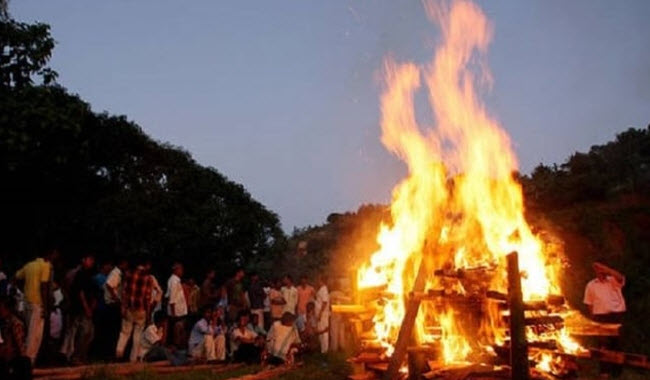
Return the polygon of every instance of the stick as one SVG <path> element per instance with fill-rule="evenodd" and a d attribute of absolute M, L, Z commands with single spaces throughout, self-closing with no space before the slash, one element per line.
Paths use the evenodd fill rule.
<path fill-rule="evenodd" d="M 512 371 L 512 380 L 527 380 L 530 378 L 529 369 L 527 343 L 525 332 L 525 326 L 524 307 L 517 252 L 513 252 L 507 255 L 508 298 L 510 309 L 510 330 L 511 340 L 510 359 Z"/>

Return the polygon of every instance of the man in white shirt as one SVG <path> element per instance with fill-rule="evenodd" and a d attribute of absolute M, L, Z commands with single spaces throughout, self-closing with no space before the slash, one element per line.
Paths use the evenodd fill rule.
<path fill-rule="evenodd" d="M 234 362 L 244 362 L 248 364 L 259 363 L 261 358 L 261 345 L 263 345 L 263 338 L 261 344 L 256 333 L 252 330 L 248 328 L 249 320 L 249 315 L 244 312 L 240 312 L 238 319 L 237 325 L 231 333 L 231 345 Z"/>
<path fill-rule="evenodd" d="M 106 342 L 101 342 L 108 347 L 114 348 L 117 342 L 121 328 L 121 297 L 124 273 L 129 269 L 129 262 L 124 258 L 119 258 L 116 263 L 117 263 L 108 274 L 107 279 L 103 286 L 103 294 L 105 306 L 106 307 L 104 325 L 102 328 L 106 331 L 105 336 Z M 111 355 L 115 351 L 111 349 Z"/>
<path fill-rule="evenodd" d="M 593 268 L 596 274 L 596 278 L 590 281 L 585 288 L 584 302 L 587 306 L 592 317 L 595 321 L 603 323 L 621 323 L 623 314 L 626 310 L 625 300 L 622 294 L 622 289 L 625 284 L 625 277 L 619 272 L 601 263 L 595 262 Z M 601 375 L 611 375 L 615 377 L 619 375 L 622 369 L 621 366 L 605 363 L 600 363 L 600 371 Z M 602 337 L 598 339 L 602 349 L 618 350 L 619 344 L 617 337 Z"/>
<path fill-rule="evenodd" d="M 329 292 L 326 284 L 327 280 L 326 276 L 322 275 L 319 278 L 319 286 L 316 293 L 315 310 L 318 321 L 318 331 L 320 332 L 319 337 L 321 353 L 327 353 L 329 349 L 329 333 L 330 311 L 331 309 Z"/>
<path fill-rule="evenodd" d="M 205 306 L 202 313 L 202 318 L 196 322 L 191 331 L 188 344 L 188 349 L 190 354 L 194 360 L 199 360 L 216 361 L 216 356 L 215 343 L 214 338 L 215 332 L 213 322 L 213 312 L 210 306 Z"/>
<path fill-rule="evenodd" d="M 284 313 L 280 321 L 275 321 L 269 331 L 266 344 L 267 350 L 269 354 L 268 363 L 273 365 L 288 364 L 293 364 L 294 359 L 294 355 L 301 343 L 299 332 L 294 323 L 295 319 L 294 314 L 288 313 Z"/>
<path fill-rule="evenodd" d="M 188 312 L 187 303 L 181 281 L 184 270 L 183 265 L 179 263 L 175 263 L 172 267 L 172 273 L 167 282 L 167 290 L 165 296 L 168 301 L 168 306 L 167 311 L 170 318 L 170 322 L 171 330 L 170 329 L 171 342 L 178 347 L 182 347 L 186 341 L 184 337 L 185 336 L 184 319 Z"/>
<path fill-rule="evenodd" d="M 286 302 L 283 307 L 283 313 L 289 312 L 290 313 L 296 315 L 296 311 L 298 300 L 298 289 L 294 286 L 291 275 L 286 275 L 283 279 L 283 285 L 281 291 L 282 296 Z"/>
<path fill-rule="evenodd" d="M 166 348 L 164 346 L 164 325 L 167 320 L 166 316 L 161 310 L 154 313 L 153 321 L 143 332 L 140 341 L 140 348 L 138 358 L 143 361 L 149 362 L 161 360 L 169 359 L 170 355 Z"/>

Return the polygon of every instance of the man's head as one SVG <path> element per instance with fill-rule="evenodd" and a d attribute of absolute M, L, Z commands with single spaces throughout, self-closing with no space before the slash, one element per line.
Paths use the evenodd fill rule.
<path fill-rule="evenodd" d="M 284 312 L 281 318 L 281 323 L 285 326 L 290 326 L 294 324 L 295 318 L 294 314 L 293 314 L 289 312 Z"/>
<path fill-rule="evenodd" d="M 208 321 L 211 320 L 213 312 L 213 310 L 211 306 L 206 306 L 202 309 L 202 313 L 201 314 L 203 318 L 204 319 Z"/>
<path fill-rule="evenodd" d="M 252 283 L 257 283 L 259 280 L 259 276 L 257 272 L 251 272 L 250 275 L 250 279 Z"/>
<path fill-rule="evenodd" d="M 598 262 L 594 262 L 592 266 L 597 278 L 602 281 L 606 280 L 607 276 L 607 274 L 606 267 L 602 264 Z"/>
<path fill-rule="evenodd" d="M 184 272 L 184 269 L 182 264 L 178 262 L 177 262 L 173 264 L 172 269 L 172 273 L 181 278 Z"/>
<path fill-rule="evenodd" d="M 327 285 L 328 277 L 325 275 L 323 274 L 319 276 L 319 285 L 322 286 Z"/>
<path fill-rule="evenodd" d="M 167 319 L 167 315 L 161 310 L 159 310 L 155 312 L 153 318 L 154 324 L 159 327 L 163 325 Z"/>
<path fill-rule="evenodd" d="M 234 277 L 236 281 L 240 281 L 244 278 L 245 274 L 244 270 L 240 268 L 241 269 L 236 270 Z"/>
<path fill-rule="evenodd" d="M 82 268 L 86 269 L 90 269 L 94 266 L 95 262 L 95 258 L 93 254 L 89 253 L 88 253 L 83 256 L 82 255 L 81 264 Z"/>
<path fill-rule="evenodd" d="M 300 277 L 300 285 L 305 286 L 307 286 L 308 282 L 307 276 L 304 275 Z"/>
<path fill-rule="evenodd" d="M 206 278 L 210 280 L 213 280 L 216 276 L 216 271 L 214 269 L 210 269 L 206 274 Z"/>
<path fill-rule="evenodd" d="M 109 273 L 113 266 L 113 264 L 111 260 L 106 260 L 102 262 L 102 263 L 99 270 L 102 274 L 106 275 Z"/>
<path fill-rule="evenodd" d="M 117 267 L 123 272 L 127 271 L 129 266 L 129 263 L 127 259 L 123 257 L 122 257 L 117 260 Z"/>
<path fill-rule="evenodd" d="M 309 301 L 306 306 L 306 310 L 307 314 L 313 314 L 315 311 L 315 303 L 313 301 Z"/>
<path fill-rule="evenodd" d="M 293 285 L 293 281 L 291 276 L 287 274 L 287 275 L 284 276 L 283 281 L 284 285 L 287 286 L 291 286 Z"/>
<path fill-rule="evenodd" d="M 249 320 L 249 316 L 248 312 L 242 312 L 239 314 L 238 325 L 240 327 L 245 327 L 248 325 L 250 318 Z"/>

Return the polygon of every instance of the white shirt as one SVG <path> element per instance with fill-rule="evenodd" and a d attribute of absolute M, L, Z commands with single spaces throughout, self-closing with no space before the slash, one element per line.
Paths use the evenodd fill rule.
<path fill-rule="evenodd" d="M 108 289 L 109 286 L 114 289 L 119 301 L 121 296 L 122 272 L 116 265 L 109 273 L 106 281 L 104 285 L 104 300 L 107 305 L 115 303 L 115 301 L 113 297 Z"/>
<path fill-rule="evenodd" d="M 267 337 L 267 349 L 271 355 L 278 357 L 282 359 L 286 359 L 286 356 L 292 344 L 297 344 L 301 343 L 300 337 L 296 327 L 292 324 L 291 326 L 286 326 L 279 321 L 276 321 L 272 326 Z"/>
<path fill-rule="evenodd" d="M 296 308 L 298 300 L 298 295 L 297 288 L 294 286 L 289 287 L 283 286 L 281 289 L 281 293 L 286 303 L 283 308 L 283 312 L 289 312 L 295 315 L 296 311 Z"/>
<path fill-rule="evenodd" d="M 254 339 L 257 337 L 257 333 L 247 328 L 246 327 L 242 333 L 241 328 L 237 327 L 231 332 L 231 345 L 232 353 L 238 349 L 241 342 L 240 339 Z"/>
<path fill-rule="evenodd" d="M 180 278 L 176 275 L 172 274 L 169 279 L 167 285 L 167 292 L 165 296 L 169 299 L 168 304 L 168 313 L 171 317 L 172 312 L 171 308 L 173 304 L 174 310 L 173 316 L 179 317 L 187 315 L 188 310 L 187 305 Z"/>
<path fill-rule="evenodd" d="M 597 278 L 590 281 L 585 288 L 584 303 L 592 307 L 592 313 L 595 315 L 599 315 L 611 313 L 617 313 L 624 312 L 626 309 L 625 301 L 622 294 L 621 290 L 625 283 L 625 281 L 619 283 L 613 276 L 607 276 L 605 280 L 602 281 Z"/>
<path fill-rule="evenodd" d="M 144 357 L 151 349 L 155 344 L 162 340 L 163 334 L 163 328 L 158 328 L 155 324 L 151 324 L 142 332 L 142 338 L 140 342 L 140 357 Z"/>
<path fill-rule="evenodd" d="M 321 308 L 326 304 L 326 308 L 323 312 L 323 314 L 329 313 L 330 307 L 330 299 L 329 292 L 326 285 L 322 285 L 318 290 L 316 294 L 315 307 L 315 311 L 316 315 L 319 315 Z"/>

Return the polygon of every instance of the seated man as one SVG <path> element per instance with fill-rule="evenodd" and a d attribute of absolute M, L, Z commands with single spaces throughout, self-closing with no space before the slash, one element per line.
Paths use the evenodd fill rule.
<path fill-rule="evenodd" d="M 168 318 L 163 311 L 159 310 L 154 313 L 153 322 L 144 331 L 140 343 L 140 348 L 139 359 L 143 361 L 150 362 L 161 360 L 168 360 L 170 356 L 169 350 L 165 347 L 164 348 L 165 334 L 164 327 Z"/>
<path fill-rule="evenodd" d="M 297 329 L 294 324 L 295 320 L 295 316 L 289 312 L 285 312 L 280 321 L 276 321 L 270 329 L 267 338 L 267 349 L 268 355 L 267 362 L 272 365 L 293 364 L 294 360 L 294 355 L 298 350 L 301 340 Z"/>
<path fill-rule="evenodd" d="M 240 312 L 237 325 L 231 333 L 231 339 L 233 351 L 233 357 L 235 362 L 244 362 L 248 364 L 259 363 L 261 359 L 261 348 L 263 345 L 263 340 L 258 339 L 258 334 L 248 328 L 249 316 L 247 312 Z"/>
<path fill-rule="evenodd" d="M 189 353 L 194 360 L 203 361 L 216 361 L 216 350 L 214 338 L 215 332 L 213 322 L 213 312 L 210 306 L 203 307 L 202 318 L 196 322 L 192 329 L 189 340 L 188 347 Z"/>
<path fill-rule="evenodd" d="M 31 361 L 26 355 L 25 337 L 26 333 L 24 323 L 13 313 L 13 300 L 7 296 L 2 296 L 0 299 L 0 379 L 5 379 L 10 380 L 17 379 L 31 379 Z"/>
<path fill-rule="evenodd" d="M 214 312 L 212 318 L 212 325 L 214 332 L 215 356 L 216 361 L 226 361 L 226 341 L 227 327 L 225 321 L 225 312 L 222 307 L 218 307 Z"/>

